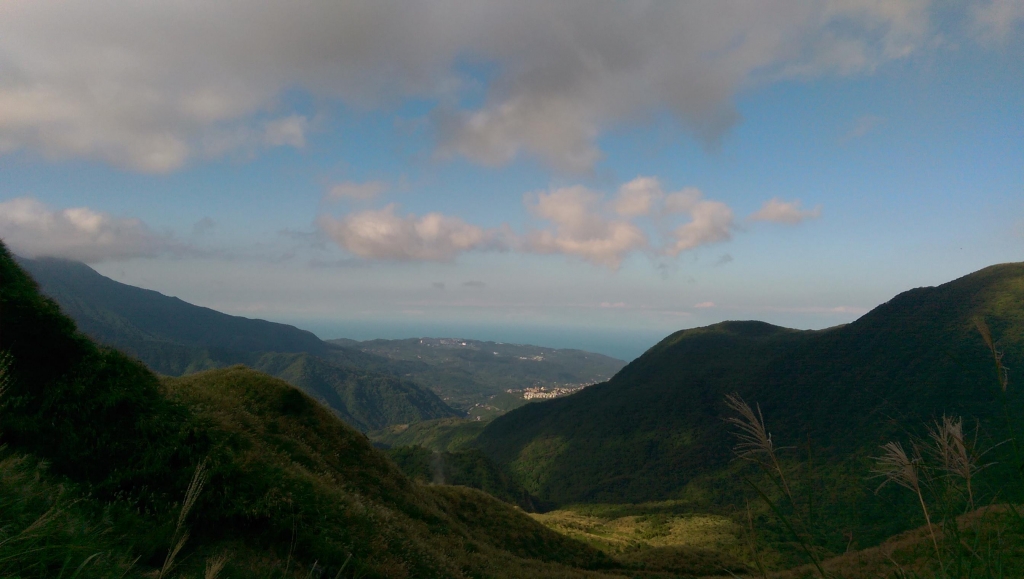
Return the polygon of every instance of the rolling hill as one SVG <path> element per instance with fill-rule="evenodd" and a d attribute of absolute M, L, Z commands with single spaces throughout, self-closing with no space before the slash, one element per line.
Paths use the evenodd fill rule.
<path fill-rule="evenodd" d="M 116 282 L 103 276 L 83 263 L 53 258 L 15 258 L 38 282 L 42 291 L 56 301 L 87 336 L 137 357 L 157 373 L 176 376 L 203 370 L 243 364 L 283 378 L 331 407 L 346 421 L 364 431 L 434 419 L 463 416 L 469 411 L 485 420 L 525 403 L 522 395 L 507 394 L 505 390 L 541 386 L 578 386 L 605 380 L 626 364 L 620 360 L 589 352 L 524 345 L 437 338 L 363 341 L 343 340 L 322 341 L 314 334 L 288 325 L 224 314 L 155 292 Z"/>
<path fill-rule="evenodd" d="M 1020 369 L 1024 363 L 1024 263 L 993 266 L 941 286 L 915 289 L 901 294 L 848 325 L 817 331 L 796 331 L 758 322 L 729 322 L 673 333 L 606 382 L 565 398 L 528 405 L 497 418 L 482 431 L 474 444 L 510 472 L 532 495 L 559 504 L 586 502 L 638 502 L 670 498 L 692 500 L 696 508 L 743 504 L 742 469 L 731 450 L 735 440 L 725 418 L 731 415 L 723 400 L 732 392 L 759 406 L 777 445 L 804 448 L 810 443 L 821 474 L 830 478 L 821 489 L 843 513 L 832 513 L 837 524 L 848 524 L 867 534 L 899 530 L 889 525 L 898 509 L 873 492 L 868 458 L 886 441 L 906 438 L 943 414 L 963 416 L 971 425 L 977 419 L 984 445 L 992 446 L 1008 437 L 1003 403 L 1019 427 L 1021 405 Z M 994 371 L 993 356 L 975 325 L 978 319 L 986 320 L 1010 370 L 1008 391 L 1002 392 Z M 985 472 L 995 494 L 1001 477 L 1013 477 L 1013 459 L 1006 458 Z M 806 451 L 791 449 L 793 460 Z"/>
<path fill-rule="evenodd" d="M 85 333 L 96 341 L 135 356 L 156 372 L 176 376 L 203 370 L 243 364 L 284 379 L 332 408 L 339 417 L 363 432 L 393 425 L 462 415 L 429 390 L 396 374 L 409 368 L 383 358 L 323 342 L 313 334 L 288 325 L 224 314 L 155 292 L 123 284 L 103 276 L 83 263 L 51 258 L 30 259 L 18 258 L 18 263 L 36 279 L 44 293 L 54 299 Z"/>
<path fill-rule="evenodd" d="M 139 578 L 212 576 L 235 577 L 608 577 L 595 569 L 622 567 L 595 549 L 546 529 L 525 514 L 479 491 L 451 486 L 425 486 L 414 483 L 361 435 L 300 391 L 279 379 L 240 366 L 160 379 L 138 362 L 114 350 L 100 348 L 79 332 L 53 301 L 45 299 L 0 243 L 0 307 L 3 314 L 0 336 L 0 507 L 0 576 L 17 577 Z"/>

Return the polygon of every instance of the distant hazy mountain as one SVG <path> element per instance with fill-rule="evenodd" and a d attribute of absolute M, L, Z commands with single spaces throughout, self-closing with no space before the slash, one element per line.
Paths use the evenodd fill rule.
<path fill-rule="evenodd" d="M 364 431 L 383 428 L 387 426 L 462 415 L 443 402 L 432 391 L 394 374 L 407 368 L 386 359 L 323 342 L 312 333 L 285 324 L 228 315 L 152 291 L 116 282 L 103 276 L 82 263 L 67 260 L 18 258 L 18 263 L 37 281 L 43 293 L 54 299 L 83 332 L 99 342 L 135 356 L 159 373 L 177 376 L 201 370 L 243 364 L 284 379 L 330 406 L 346 422 Z"/>
<path fill-rule="evenodd" d="M 1024 264 L 1006 264 L 987 268 L 947 284 L 904 292 L 849 325 L 818 331 L 796 331 L 758 322 L 729 322 L 673 333 L 606 382 L 566 398 L 524 406 L 492 421 L 475 442 L 537 497 L 557 503 L 590 502 L 634 502 L 683 497 L 704 505 L 737 499 L 728 489 L 743 489 L 731 449 L 735 440 L 724 418 L 732 414 L 723 403 L 724 396 L 738 391 L 751 405 L 759 404 L 776 445 L 805 448 L 809 441 L 818 461 L 829 466 L 834 485 L 822 491 L 843 499 L 867 529 L 886 518 L 886 506 L 872 495 L 878 480 L 868 482 L 871 467 L 862 460 L 877 453 L 880 443 L 918 433 L 942 414 L 961 415 L 973 430 L 976 419 L 984 443 L 990 446 L 1008 438 L 1003 411 L 1003 394 L 995 377 L 993 357 L 975 325 L 977 318 L 986 320 L 1010 371 L 1006 402 L 1020 426 L 1024 380 Z M 987 472 L 991 477 L 1014 461 L 1007 459 Z"/>
<path fill-rule="evenodd" d="M 405 364 L 404 375 L 437 392 L 449 403 L 459 408 L 475 410 L 491 406 L 499 413 L 525 403 L 521 396 L 513 397 L 507 396 L 506 390 L 520 390 L 527 387 L 575 387 L 606 381 L 626 365 L 624 361 L 599 354 L 572 349 L 558 349 L 527 345 L 448 338 L 412 338 L 414 339 L 358 341 L 343 339 L 328 342 Z"/>
<path fill-rule="evenodd" d="M 59 303 L 84 333 L 101 343 L 132 354 L 159 373 L 174 376 L 241 363 L 289 381 L 330 406 L 346 421 L 366 432 L 389 426 L 464 415 L 466 410 L 486 419 L 526 403 L 522 397 L 504 392 L 535 386 L 576 386 L 605 381 L 626 364 L 619 359 L 577 350 L 444 338 L 357 341 L 344 339 L 325 342 L 310 332 L 289 325 L 229 315 L 109 279 L 81 262 L 50 258 L 16 260 L 39 284 L 42 291 Z"/>

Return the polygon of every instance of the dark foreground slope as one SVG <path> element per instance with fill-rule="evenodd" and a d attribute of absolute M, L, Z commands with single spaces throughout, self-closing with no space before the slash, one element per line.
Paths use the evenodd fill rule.
<path fill-rule="evenodd" d="M 82 332 L 101 343 L 137 357 L 156 372 L 173 376 L 241 363 L 282 378 L 331 407 L 344 421 L 363 431 L 432 419 L 461 416 L 431 391 L 396 375 L 408 369 L 381 357 L 325 343 L 311 333 L 288 325 L 228 315 L 152 291 L 122 284 L 101 275 L 83 263 L 51 258 L 19 259 L 19 263 L 38 281 L 44 293 L 59 303 L 62 310 L 75 321 Z"/>
<path fill-rule="evenodd" d="M 43 297 L 0 244 L 0 351 L 5 352 L 0 368 L 0 528 L 0 577 L 193 577 L 211 573 L 209 565 L 223 565 L 220 577 L 597 577 L 580 569 L 608 566 L 612 563 L 593 549 L 545 529 L 520 512 L 480 492 L 456 487 L 424 487 L 409 480 L 362 436 L 303 393 L 277 379 L 239 366 L 160 381 L 139 363 L 115 351 L 100 349 L 78 332 L 53 302 Z M 182 497 L 193 496 L 191 508 L 182 506 Z"/>
<path fill-rule="evenodd" d="M 673 333 L 607 382 L 563 399 L 528 405 L 491 422 L 476 443 L 540 499 L 563 503 L 595 501 L 626 502 L 685 497 L 706 505 L 735 497 L 724 491 L 738 485 L 731 449 L 734 442 L 724 418 L 731 414 L 722 401 L 725 395 L 738 391 L 750 404 L 759 404 L 777 445 L 806 445 L 809 439 L 817 456 L 831 464 L 877 452 L 878 445 L 916 431 L 944 413 L 964 416 L 971 424 L 977 418 L 990 443 L 1005 439 L 1005 423 L 1001 421 L 1002 393 L 995 378 L 992 356 L 974 324 L 979 317 L 987 321 L 1011 371 L 1007 400 L 1013 409 L 1020 410 L 1020 369 L 1024 363 L 1024 263 L 994 266 L 944 285 L 905 292 L 849 325 L 820 331 L 794 331 L 758 322 L 730 322 Z M 878 482 L 867 482 L 868 470 L 850 469 L 849 485 L 859 485 L 861 495 L 869 495 Z"/>

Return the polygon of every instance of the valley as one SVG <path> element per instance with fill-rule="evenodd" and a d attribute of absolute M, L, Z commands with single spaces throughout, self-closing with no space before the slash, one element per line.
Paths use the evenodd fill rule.
<path fill-rule="evenodd" d="M 1017 371 L 1024 357 L 1024 264 L 1000 264 L 940 286 L 903 292 L 851 324 L 819 331 L 798 331 L 753 321 L 727 322 L 673 333 L 630 364 L 588 352 L 448 338 L 325 342 L 294 327 L 225 315 L 106 279 L 79 263 L 14 259 L 4 253 L 3 282 L 4 413 L 0 417 L 3 523 L 18 540 L 85 545 L 103 555 L 82 563 L 103 576 L 135 573 L 127 558 L 155 572 L 167 544 L 183 536 L 169 521 L 187 511 L 175 500 L 200 476 L 205 484 L 180 569 L 198 570 L 219 552 L 230 553 L 229 573 L 292 576 L 291 559 L 343 576 L 506 577 L 699 577 L 755 575 L 873 577 L 897 564 L 923 573 L 934 570 L 940 545 L 919 508 L 927 503 L 943 526 L 989 549 L 979 568 L 1024 573 L 1024 535 L 1014 520 L 1024 489 L 1015 471 L 1022 463 L 1005 441 L 1024 426 Z M 907 441 L 924 470 L 943 468 L 926 449 L 942 416 L 962 417 L 975 434 L 955 439 L 990 462 L 974 467 L 969 495 L 948 475 L 930 474 L 926 497 L 878 481 L 877 459 L 886 441 Z M 769 441 L 753 454 L 738 453 L 737 424 Z M 60 512 L 72 527 L 102 529 L 100 540 L 51 527 L 48 512 Z M 968 553 L 942 537 L 943 558 Z M 754 407 L 743 419 L 728 396 Z M 123 538 L 145 527 L 142 539 L 127 546 Z M 23 548 L 4 556 L 15 562 L 27 556 Z M 68 418 L 60 422 L 39 421 L 52 412 Z M 90 514 L 105 509 L 114 514 L 99 522 Z M 139 508 L 119 510 L 123 496 Z M 38 291 L 21 268 L 41 280 Z"/>

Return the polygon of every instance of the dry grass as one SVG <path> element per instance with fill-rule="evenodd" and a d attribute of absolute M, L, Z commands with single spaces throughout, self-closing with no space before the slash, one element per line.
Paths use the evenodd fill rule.
<path fill-rule="evenodd" d="M 619 516 L 595 514 L 592 505 L 583 512 L 568 509 L 530 516 L 553 530 L 591 545 L 607 553 L 627 567 L 652 572 L 667 572 L 674 576 L 725 575 L 729 572 L 744 572 L 749 569 L 742 559 L 746 556 L 742 540 L 743 529 L 730 518 L 709 514 L 631 514 Z"/>

